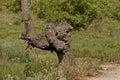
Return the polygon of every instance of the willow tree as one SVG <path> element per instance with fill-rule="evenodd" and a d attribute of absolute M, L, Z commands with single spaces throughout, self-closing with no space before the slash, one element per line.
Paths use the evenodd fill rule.
<path fill-rule="evenodd" d="M 53 23 L 48 23 L 46 27 L 46 30 L 42 36 L 41 36 L 36 33 L 35 26 L 33 22 L 29 13 L 28 7 L 29 3 L 29 0 L 21 0 L 21 7 L 22 11 L 23 19 L 25 26 L 26 31 L 20 35 L 20 39 L 22 39 L 26 41 L 27 41 L 28 45 L 28 47 L 30 46 L 38 48 L 43 50 L 47 50 L 52 52 L 55 51 L 58 57 L 59 63 L 63 62 L 68 63 L 66 62 L 71 62 L 73 59 L 73 54 L 72 50 L 70 46 L 69 38 L 70 36 L 70 32 L 73 28 L 72 26 L 65 21 L 60 22 L 58 25 L 54 25 Z"/>

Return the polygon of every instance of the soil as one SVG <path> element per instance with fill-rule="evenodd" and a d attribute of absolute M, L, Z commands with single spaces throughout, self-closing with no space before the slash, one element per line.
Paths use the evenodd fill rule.
<path fill-rule="evenodd" d="M 120 65 L 103 65 L 102 68 L 101 72 L 102 74 L 98 76 L 94 77 L 89 77 L 86 79 L 84 80 L 120 80 Z"/>

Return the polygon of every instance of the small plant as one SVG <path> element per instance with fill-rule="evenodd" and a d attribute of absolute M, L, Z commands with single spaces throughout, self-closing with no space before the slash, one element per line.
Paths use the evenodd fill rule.
<path fill-rule="evenodd" d="M 26 76 L 27 77 L 32 77 L 33 75 L 32 67 L 30 66 L 32 66 L 31 63 L 31 59 L 28 52 L 24 53 L 26 54 L 25 57 L 26 55 L 25 66 L 24 73 Z"/>

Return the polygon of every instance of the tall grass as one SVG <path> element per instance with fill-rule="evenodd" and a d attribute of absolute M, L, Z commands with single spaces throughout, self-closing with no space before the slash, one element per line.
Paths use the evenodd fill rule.
<path fill-rule="evenodd" d="M 119 44 L 120 38 L 120 29 L 119 22 L 108 19 L 104 19 L 104 20 L 97 22 L 99 21 L 96 21 L 92 24 L 91 24 L 87 30 L 82 30 L 81 28 L 81 31 L 77 32 L 73 32 L 72 38 L 71 38 L 73 50 L 74 50 L 76 57 L 83 57 L 96 58 L 100 60 L 102 62 L 115 62 L 113 61 L 117 62 L 118 61 L 119 63 L 120 55 L 120 42 Z"/>

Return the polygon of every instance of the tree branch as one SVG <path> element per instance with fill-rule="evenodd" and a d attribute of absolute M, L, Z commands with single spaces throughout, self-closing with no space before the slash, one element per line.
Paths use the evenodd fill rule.
<path fill-rule="evenodd" d="M 31 17 L 29 13 L 28 6 L 29 0 L 21 0 L 21 5 L 23 18 L 26 30 L 26 34 L 25 32 L 26 36 L 26 37 L 33 38 L 37 37 L 36 30 L 35 32 L 35 27 L 32 21 Z"/>

